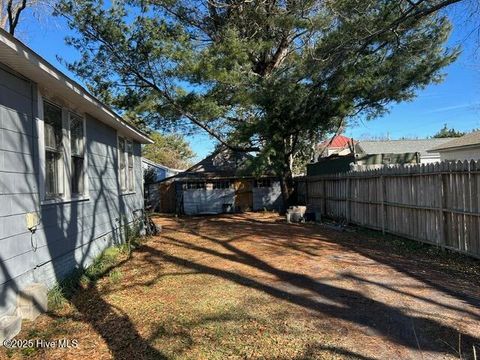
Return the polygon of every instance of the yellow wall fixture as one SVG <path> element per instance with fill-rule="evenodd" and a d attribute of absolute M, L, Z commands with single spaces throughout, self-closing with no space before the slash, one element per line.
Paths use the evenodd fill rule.
<path fill-rule="evenodd" d="M 39 224 L 39 218 L 38 213 L 34 212 L 30 212 L 25 215 L 27 228 L 29 231 L 34 232 Z"/>

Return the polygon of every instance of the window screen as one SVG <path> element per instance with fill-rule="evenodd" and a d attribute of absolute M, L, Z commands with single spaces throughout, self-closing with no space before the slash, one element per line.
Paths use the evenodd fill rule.
<path fill-rule="evenodd" d="M 63 180 L 62 157 L 62 142 L 63 138 L 62 115 L 62 109 L 48 102 L 44 102 L 43 106 L 44 114 L 44 131 L 45 153 L 45 191 L 47 199 L 61 196 L 63 193 Z"/>
<path fill-rule="evenodd" d="M 71 165 L 72 179 L 71 177 L 72 185 L 72 194 L 79 195 L 84 193 L 84 129 L 83 118 L 73 114 L 70 114 L 70 126 L 71 148 Z"/>

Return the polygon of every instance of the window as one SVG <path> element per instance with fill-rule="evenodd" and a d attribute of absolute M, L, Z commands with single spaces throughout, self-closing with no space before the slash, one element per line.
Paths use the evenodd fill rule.
<path fill-rule="evenodd" d="M 231 181 L 227 180 L 223 180 L 219 181 L 213 182 L 213 189 L 228 189 L 232 187 Z"/>
<path fill-rule="evenodd" d="M 70 114 L 70 128 L 71 150 L 71 189 L 72 195 L 77 196 L 84 194 L 84 154 L 85 150 L 84 135 L 84 123 L 82 118 L 74 114 Z"/>
<path fill-rule="evenodd" d="M 42 101 L 43 109 L 43 120 L 44 162 L 45 169 L 44 186 L 44 195 L 42 199 L 47 201 L 54 200 L 69 200 L 72 198 L 78 198 L 86 193 L 85 170 L 85 141 L 84 118 L 48 101 Z"/>
<path fill-rule="evenodd" d="M 44 101 L 44 131 L 45 153 L 45 197 L 48 199 L 62 197 L 64 192 L 63 185 L 63 163 L 62 159 L 63 153 L 63 137 L 62 114 L 62 109 L 54 105 Z"/>
<path fill-rule="evenodd" d="M 124 192 L 134 192 L 135 190 L 134 162 L 133 149 L 133 143 L 125 138 L 119 137 L 118 144 L 119 142 L 119 171 L 121 191 Z"/>
<path fill-rule="evenodd" d="M 127 187 L 127 172 L 126 168 L 125 151 L 126 148 L 125 143 L 125 139 L 121 138 L 119 138 L 119 162 L 120 182 L 120 186 L 122 191 L 126 191 Z"/>
<path fill-rule="evenodd" d="M 206 189 L 206 183 L 204 182 L 186 182 L 188 183 L 184 183 L 182 187 L 183 187 L 184 190 L 191 190 L 202 189 Z"/>
<path fill-rule="evenodd" d="M 133 145 L 131 141 L 127 141 L 127 150 L 128 170 L 128 190 L 131 192 L 135 191 L 134 190 L 134 165 L 133 160 L 134 162 L 133 151 Z"/>
<path fill-rule="evenodd" d="M 255 187 L 258 188 L 264 188 L 271 187 L 271 179 L 259 179 L 255 181 Z"/>

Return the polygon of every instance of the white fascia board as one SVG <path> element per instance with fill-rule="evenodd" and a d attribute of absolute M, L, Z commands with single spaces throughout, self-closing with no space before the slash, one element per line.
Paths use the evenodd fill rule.
<path fill-rule="evenodd" d="M 154 143 L 149 137 L 125 122 L 122 118 L 107 106 L 93 96 L 79 84 L 58 70 L 32 50 L 0 28 L 0 62 L 27 78 L 36 83 L 42 89 L 46 89 L 50 93 L 71 103 L 75 104 L 78 110 L 89 114 L 98 120 L 117 130 L 120 133 L 140 143 L 147 144 Z"/>

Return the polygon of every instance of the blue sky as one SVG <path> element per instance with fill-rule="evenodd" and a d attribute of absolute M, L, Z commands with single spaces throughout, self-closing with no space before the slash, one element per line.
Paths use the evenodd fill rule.
<path fill-rule="evenodd" d="M 470 10 L 462 3 L 448 8 L 448 14 L 453 23 L 453 30 L 447 46 L 461 45 L 462 52 L 457 61 L 443 70 L 446 75 L 444 82 L 431 85 L 419 92 L 413 101 L 392 105 L 389 113 L 382 117 L 366 122 L 357 121 L 357 124 L 350 127 L 346 130 L 346 134 L 357 139 L 372 137 L 383 137 L 388 136 L 392 139 L 397 139 L 403 137 L 424 138 L 432 135 L 446 124 L 458 130 L 467 131 L 480 127 L 480 34 L 474 30 L 479 22 L 467 21 L 466 15 Z"/>
<path fill-rule="evenodd" d="M 419 92 L 417 97 L 413 101 L 399 104 L 393 104 L 389 113 L 380 118 L 365 122 L 359 121 L 346 129 L 346 134 L 356 139 L 388 136 L 392 139 L 403 137 L 423 138 L 430 136 L 440 129 L 445 122 L 450 127 L 460 130 L 468 131 L 474 128 L 480 128 L 480 54 L 479 35 L 473 31 L 476 24 L 468 23 L 464 15 L 467 11 L 462 3 L 449 8 L 448 13 L 453 22 L 453 31 L 447 46 L 453 46 L 458 44 L 462 45 L 462 54 L 456 62 L 445 69 L 446 77 L 443 83 L 436 85 L 431 85 Z M 76 51 L 65 44 L 64 39 L 69 31 L 63 19 L 59 18 L 37 16 L 27 11 L 16 32 L 17 37 L 54 65 L 74 78 L 76 77 L 67 71 L 64 66 L 57 61 L 57 54 L 67 60 L 73 60 L 77 57 Z M 206 135 L 198 134 L 188 138 L 192 148 L 197 154 L 197 161 L 212 152 L 215 142 Z"/>

